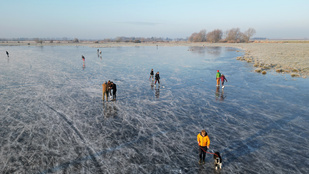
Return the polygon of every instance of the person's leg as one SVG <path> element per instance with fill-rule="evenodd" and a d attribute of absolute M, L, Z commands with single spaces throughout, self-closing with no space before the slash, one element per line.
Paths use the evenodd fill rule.
<path fill-rule="evenodd" d="M 217 86 L 221 85 L 220 84 L 220 80 L 221 79 L 217 78 Z"/>
<path fill-rule="evenodd" d="M 116 91 L 113 91 L 113 99 L 116 99 Z"/>
<path fill-rule="evenodd" d="M 158 80 L 155 80 L 155 86 L 157 81 Z"/>
<path fill-rule="evenodd" d="M 207 148 L 208 147 L 204 147 L 203 150 L 203 162 L 205 163 L 206 154 Z"/>
<path fill-rule="evenodd" d="M 158 84 L 160 84 L 160 80 L 158 78 Z"/>
<path fill-rule="evenodd" d="M 200 146 L 199 147 L 199 163 L 203 162 L 202 161 L 202 150 Z"/>

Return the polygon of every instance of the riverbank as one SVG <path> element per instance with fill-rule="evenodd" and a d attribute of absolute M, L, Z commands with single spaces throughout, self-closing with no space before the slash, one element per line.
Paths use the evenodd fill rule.
<path fill-rule="evenodd" d="M 143 43 L 121 42 L 102 42 L 96 43 L 89 41 L 85 41 L 77 43 L 74 43 L 66 41 L 54 41 L 53 43 L 47 42 L 42 43 L 37 43 L 33 41 L 28 41 L 16 42 L 11 41 L 11 42 L 0 43 L 0 46 L 68 46 L 83 46 L 99 48 L 110 47 L 122 47 L 145 46 L 186 46 L 190 47 L 197 46 L 210 46 L 233 47 L 238 48 L 244 50 L 245 53 L 243 57 L 237 57 L 238 60 L 246 61 L 256 67 L 257 67 L 257 72 L 263 72 L 263 70 L 265 74 L 268 70 L 274 70 L 279 73 L 290 73 L 294 77 L 301 77 L 306 78 L 309 74 L 309 43 L 300 41 L 300 42 L 295 41 L 287 42 L 267 42 L 245 43 L 210 43 L 174 42 L 147 42 Z"/>

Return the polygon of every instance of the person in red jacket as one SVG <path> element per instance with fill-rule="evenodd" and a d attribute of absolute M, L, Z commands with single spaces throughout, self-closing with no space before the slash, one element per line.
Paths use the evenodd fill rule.
<path fill-rule="evenodd" d="M 199 159 L 199 164 L 201 164 L 203 160 L 203 165 L 205 163 L 205 159 L 207 150 L 209 148 L 210 142 L 209 138 L 206 131 L 204 130 L 202 130 L 197 136 L 197 140 L 199 147 L 199 155 L 200 161 Z"/>
<path fill-rule="evenodd" d="M 228 82 L 227 81 L 227 80 L 223 74 L 221 74 L 221 78 L 220 76 L 222 88 L 224 88 L 224 81 Z"/>

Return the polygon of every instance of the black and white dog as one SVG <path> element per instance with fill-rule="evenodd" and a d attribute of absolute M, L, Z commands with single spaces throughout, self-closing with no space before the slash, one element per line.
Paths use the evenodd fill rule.
<path fill-rule="evenodd" d="M 214 160 L 215 169 L 217 170 L 218 168 L 221 169 L 222 167 L 222 159 L 219 152 L 215 152 L 213 156 Z"/>

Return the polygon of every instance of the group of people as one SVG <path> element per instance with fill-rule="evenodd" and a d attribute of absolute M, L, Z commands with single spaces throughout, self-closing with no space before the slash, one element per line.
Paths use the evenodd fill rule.
<path fill-rule="evenodd" d="M 157 81 L 160 86 L 160 79 L 159 70 L 155 75 L 155 86 Z M 154 80 L 154 72 L 152 68 L 150 74 L 149 80 L 150 79 Z"/>
<path fill-rule="evenodd" d="M 117 89 L 116 84 L 112 82 L 109 79 L 109 81 L 102 84 L 102 100 L 105 101 L 105 97 L 107 102 L 108 100 L 108 98 L 112 96 L 114 101 L 115 99 L 116 101 L 116 93 Z M 113 90 L 113 93 L 110 91 Z"/>
<path fill-rule="evenodd" d="M 221 81 L 222 88 L 224 88 L 224 82 L 226 81 L 227 83 L 227 80 L 224 75 L 219 72 L 219 70 L 217 70 L 216 78 L 217 84 L 217 85 L 215 86 L 220 87 L 220 79 Z"/>

